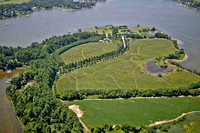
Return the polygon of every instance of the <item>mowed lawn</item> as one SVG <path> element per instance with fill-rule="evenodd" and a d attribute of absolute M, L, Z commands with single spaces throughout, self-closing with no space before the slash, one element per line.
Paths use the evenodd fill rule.
<path fill-rule="evenodd" d="M 176 118 L 182 114 L 183 113 L 185 113 L 193 111 L 200 111 L 200 97 L 185 97 L 177 98 L 179 97 L 175 97 L 173 98 L 148 98 L 138 99 L 116 100 L 88 100 L 80 101 L 66 102 L 66 104 L 71 105 L 75 104 L 80 106 L 80 108 L 84 113 L 83 117 L 81 119 L 84 123 L 84 124 L 90 128 L 92 127 L 101 126 L 104 124 L 109 124 L 113 125 L 118 124 L 126 124 L 138 126 L 141 125 L 148 125 L 156 122 L 157 121 L 170 120 Z"/>
<path fill-rule="evenodd" d="M 175 52 L 177 50 L 173 46 L 172 42 L 170 40 L 160 39 L 144 39 L 142 40 L 136 40 L 130 42 L 130 49 L 123 55 L 117 58 L 98 63 L 94 65 L 76 70 L 70 73 L 60 76 L 57 85 L 57 92 L 62 94 L 62 91 L 67 90 L 78 89 L 76 90 L 85 89 L 146 89 L 169 88 L 175 88 L 185 86 L 200 80 L 200 77 L 186 71 L 178 72 L 176 71 L 171 73 L 165 74 L 161 77 L 149 73 L 144 70 L 144 65 L 146 61 L 153 59 L 160 56 L 166 56 L 170 54 Z M 81 53 L 81 48 L 77 48 L 80 50 L 77 54 L 76 58 L 80 57 L 82 60 Z M 64 59 L 63 55 L 67 53 L 67 52 L 60 56 Z M 72 48 L 70 52 L 73 53 L 73 49 Z M 100 52 L 103 49 L 99 49 Z M 71 57 L 74 58 L 74 56 Z"/>
<path fill-rule="evenodd" d="M 115 45 L 115 44 L 111 42 L 106 42 L 108 41 L 104 42 L 104 41 L 100 43 L 99 42 L 95 43 L 89 43 L 72 48 L 62 54 L 61 53 L 61 57 L 66 64 L 77 62 L 85 59 L 88 58 L 103 54 L 109 52 L 113 51 L 117 49 L 117 45 Z"/>

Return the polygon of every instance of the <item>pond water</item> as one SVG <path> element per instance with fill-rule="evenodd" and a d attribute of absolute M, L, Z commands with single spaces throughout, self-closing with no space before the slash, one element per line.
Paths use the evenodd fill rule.
<path fill-rule="evenodd" d="M 14 109 L 13 109 L 12 105 L 8 99 L 7 98 L 6 91 L 6 87 L 9 85 L 5 83 L 7 80 L 12 78 L 18 75 L 21 70 L 15 70 L 10 74 L 5 73 L 7 72 L 0 71 L 0 103 L 0 132 L 3 133 L 21 133 L 23 129 L 23 128 L 20 122 L 17 120 Z"/>
<path fill-rule="evenodd" d="M 151 60 L 147 62 L 145 68 L 147 71 L 153 74 L 162 73 L 169 73 L 174 71 L 174 69 L 172 68 L 162 68 L 156 64 L 155 65 L 155 60 Z"/>
<path fill-rule="evenodd" d="M 66 33 L 70 31 L 75 31 L 79 28 L 92 28 L 95 26 L 103 26 L 108 24 L 119 25 L 127 25 L 130 27 L 134 27 L 138 24 L 157 28 L 168 34 L 174 38 L 178 39 L 184 42 L 184 44 L 180 46 L 183 47 L 188 55 L 188 60 L 182 63 L 185 67 L 190 68 L 196 70 L 200 70 L 200 59 L 199 61 L 200 53 L 200 24 L 199 26 L 200 18 L 200 13 L 194 10 L 186 8 L 177 3 L 170 0 L 107 0 L 107 2 L 102 2 L 98 3 L 96 7 L 89 9 L 76 11 L 72 11 L 60 9 L 47 10 L 43 11 L 39 11 L 32 13 L 28 16 L 22 16 L 8 19 L 0 20 L 0 45 L 15 46 L 26 46 L 30 45 L 34 41 L 40 42 L 44 39 L 49 37 L 52 35 L 60 35 Z M 8 26 L 5 26 L 5 23 L 8 23 Z"/>

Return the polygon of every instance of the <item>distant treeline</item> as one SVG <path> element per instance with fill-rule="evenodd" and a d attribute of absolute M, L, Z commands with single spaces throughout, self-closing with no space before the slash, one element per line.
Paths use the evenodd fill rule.
<path fill-rule="evenodd" d="M 14 17 L 21 14 L 25 14 L 31 12 L 35 10 L 48 9 L 50 9 L 54 7 L 63 8 L 74 9 L 89 8 L 95 5 L 96 4 L 96 0 L 92 0 L 90 3 L 90 1 L 86 2 L 73 2 L 73 0 L 31 0 L 27 3 L 17 4 L 10 4 L 0 5 L 0 19 L 5 18 Z"/>
<path fill-rule="evenodd" d="M 126 90 L 124 89 L 115 89 L 107 90 L 106 88 L 103 90 L 93 90 L 95 89 L 82 90 L 76 91 L 78 90 L 66 90 L 60 94 L 56 94 L 56 98 L 57 97 L 63 100 L 68 100 L 83 99 L 87 99 L 88 96 L 94 95 L 98 95 L 98 98 L 103 99 L 109 99 L 122 98 L 141 97 L 156 97 L 167 96 L 165 97 L 179 96 L 183 95 L 186 96 L 190 95 L 195 96 L 200 95 L 200 89 L 197 88 L 200 88 L 200 81 L 196 83 L 193 83 L 190 85 L 186 87 L 175 89 L 170 88 L 156 89 L 141 90 L 135 89 Z"/>
<path fill-rule="evenodd" d="M 196 8 L 194 9 L 200 10 L 200 1 L 196 0 L 175 0 L 186 6 Z"/>

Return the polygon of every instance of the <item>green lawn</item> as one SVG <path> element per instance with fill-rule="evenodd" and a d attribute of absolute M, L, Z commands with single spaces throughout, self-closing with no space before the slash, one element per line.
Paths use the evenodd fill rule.
<path fill-rule="evenodd" d="M 64 53 L 60 55 L 62 56 L 61 57 L 66 64 L 67 64 L 83 60 L 87 58 L 93 57 L 99 55 L 116 50 L 117 49 L 117 45 L 114 44 L 114 43 L 106 41 L 104 41 L 100 43 L 99 42 L 95 43 L 89 43 L 72 48 Z"/>
<path fill-rule="evenodd" d="M 85 89 L 119 89 L 117 88 L 124 89 L 146 89 L 167 88 L 172 88 L 184 86 L 188 85 L 192 83 L 200 80 L 200 77 L 186 71 L 178 72 L 177 71 L 163 75 L 161 78 L 156 75 L 152 75 L 144 70 L 144 63 L 149 60 L 153 59 L 156 57 L 170 55 L 168 54 L 173 53 L 177 50 L 173 46 L 172 42 L 170 40 L 162 39 L 145 39 L 141 40 L 130 41 L 130 49 L 123 55 L 117 58 L 113 59 L 103 62 L 98 63 L 94 65 L 76 70 L 70 73 L 62 75 L 59 79 L 57 83 L 57 92 L 60 93 L 65 90 L 78 89 L 76 90 Z M 79 58 L 83 59 L 80 52 L 82 48 L 79 45 L 79 53 L 75 56 L 70 56 L 73 58 Z M 69 52 L 73 53 L 73 48 L 72 51 L 68 51 L 61 55 L 65 62 L 67 62 L 63 56 Z M 99 51 L 103 51 L 100 48 Z"/>
<path fill-rule="evenodd" d="M 3 4 L 17 4 L 26 3 L 30 1 L 28 0 L 11 0 L 7 1 L 3 0 L 0 0 L 0 5 Z"/>
<path fill-rule="evenodd" d="M 176 98 L 168 98 L 146 99 L 139 99 L 117 100 L 92 100 L 78 101 L 68 102 L 70 101 L 65 102 L 66 104 L 71 105 L 75 104 L 80 106 L 81 110 L 85 113 L 81 119 L 89 128 L 97 126 L 100 126 L 104 124 L 112 124 L 110 125 L 119 124 L 126 124 L 138 126 L 139 125 L 147 125 L 157 122 L 155 121 L 169 120 L 173 119 L 179 116 L 183 113 L 200 110 L 200 98 L 198 97 L 186 97 L 180 98 L 174 97 Z"/>

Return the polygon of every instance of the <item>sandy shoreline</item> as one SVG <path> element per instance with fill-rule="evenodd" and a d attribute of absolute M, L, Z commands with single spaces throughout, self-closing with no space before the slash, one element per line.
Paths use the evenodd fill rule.
<path fill-rule="evenodd" d="M 188 55 L 186 53 L 184 57 L 182 60 L 179 60 L 169 59 L 169 61 L 173 61 L 179 63 L 186 61 L 188 59 Z"/>
<path fill-rule="evenodd" d="M 183 44 L 183 41 L 182 41 L 178 39 L 172 38 L 172 40 L 176 40 L 178 42 L 176 43 L 180 45 Z"/>

